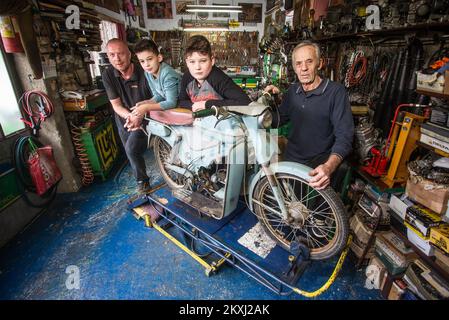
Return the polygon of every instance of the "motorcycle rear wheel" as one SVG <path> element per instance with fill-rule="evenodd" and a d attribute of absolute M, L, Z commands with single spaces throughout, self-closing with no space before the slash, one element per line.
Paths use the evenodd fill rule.
<path fill-rule="evenodd" d="M 155 137 L 154 142 L 154 152 L 156 160 L 157 165 L 160 171 L 163 178 L 167 184 L 171 189 L 176 189 L 183 188 L 186 183 L 186 178 L 180 174 L 179 174 L 165 167 L 170 158 L 170 154 L 172 147 L 163 139 L 159 137 Z"/>
<path fill-rule="evenodd" d="M 305 243 L 310 248 L 310 259 L 315 260 L 329 259 L 342 251 L 346 244 L 349 234 L 349 224 L 347 214 L 342 201 L 333 189 L 329 187 L 323 190 L 317 190 L 309 186 L 305 180 L 294 175 L 283 173 L 276 173 L 276 178 L 280 186 L 282 195 L 290 217 L 290 221 L 284 220 L 279 207 L 266 177 L 259 180 L 254 189 L 252 206 L 253 210 L 266 232 L 284 248 L 290 252 L 290 246 L 293 241 Z"/>

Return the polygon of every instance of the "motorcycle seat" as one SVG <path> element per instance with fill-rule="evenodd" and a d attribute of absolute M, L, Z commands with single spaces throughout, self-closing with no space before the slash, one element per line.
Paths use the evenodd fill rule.
<path fill-rule="evenodd" d="M 191 125 L 193 122 L 192 112 L 190 109 L 182 108 L 175 108 L 171 109 L 158 111 L 150 111 L 150 117 L 156 121 L 169 125 Z"/>

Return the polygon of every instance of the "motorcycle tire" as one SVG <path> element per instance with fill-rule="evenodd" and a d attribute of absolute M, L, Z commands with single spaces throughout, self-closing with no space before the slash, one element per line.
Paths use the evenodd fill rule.
<path fill-rule="evenodd" d="M 328 259 L 340 253 L 345 247 L 349 234 L 349 223 L 347 213 L 341 199 L 333 189 L 328 187 L 323 190 L 317 190 L 309 186 L 306 180 L 287 173 L 276 173 L 276 178 L 281 187 L 282 194 L 290 217 L 288 222 L 284 220 L 266 177 L 260 179 L 253 190 L 253 211 L 269 236 L 275 240 L 280 246 L 289 251 L 293 241 L 304 243 L 310 248 L 310 260 L 323 260 Z M 288 187 L 293 181 L 293 187 Z"/>
<path fill-rule="evenodd" d="M 154 142 L 154 153 L 156 160 L 157 165 L 160 171 L 163 178 L 167 184 L 171 189 L 178 189 L 184 187 L 184 183 L 178 183 L 180 179 L 182 182 L 183 178 L 181 177 L 175 181 L 170 174 L 172 172 L 164 166 L 164 162 L 168 162 L 171 150 L 171 146 L 163 139 L 159 137 L 155 137 Z M 179 174 L 175 174 L 179 176 Z"/>

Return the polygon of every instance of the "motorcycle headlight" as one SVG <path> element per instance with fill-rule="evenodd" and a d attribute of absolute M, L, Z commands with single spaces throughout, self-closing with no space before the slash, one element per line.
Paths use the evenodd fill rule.
<path fill-rule="evenodd" d="M 265 110 L 262 114 L 258 116 L 258 124 L 259 128 L 266 129 L 270 128 L 273 119 L 272 116 L 271 112 L 269 110 Z"/>

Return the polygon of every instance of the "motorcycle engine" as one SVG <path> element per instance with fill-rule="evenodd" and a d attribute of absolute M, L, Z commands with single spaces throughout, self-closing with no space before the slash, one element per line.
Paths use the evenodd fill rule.
<path fill-rule="evenodd" d="M 203 195 L 210 196 L 217 192 L 225 186 L 227 171 L 225 164 L 220 164 L 212 163 L 208 168 L 203 167 L 199 168 L 195 180 L 194 184 L 196 187 L 196 191 L 202 193 Z"/>
<path fill-rule="evenodd" d="M 367 118 L 363 118 L 358 121 L 358 123 L 355 128 L 355 150 L 361 162 L 362 163 L 369 158 L 371 148 L 377 145 L 377 142 L 379 134 L 375 130 L 372 122 L 369 122 Z"/>

